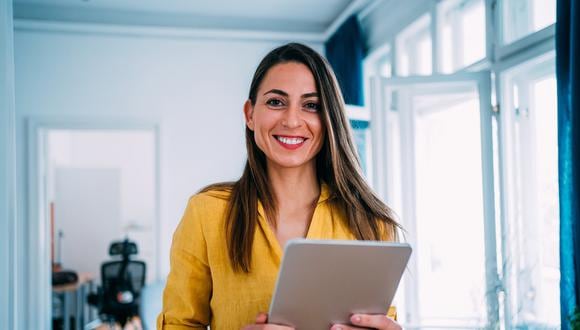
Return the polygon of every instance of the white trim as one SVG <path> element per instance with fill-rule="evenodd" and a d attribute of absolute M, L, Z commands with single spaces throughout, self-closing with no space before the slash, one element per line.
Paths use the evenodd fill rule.
<path fill-rule="evenodd" d="M 156 179 L 155 196 L 157 207 L 156 211 L 155 228 L 158 232 L 155 236 L 156 241 L 155 256 L 158 268 L 155 274 L 156 278 L 160 278 L 159 264 L 160 258 L 160 198 L 160 154 L 161 150 L 159 122 L 154 120 L 133 119 L 72 117 L 30 117 L 27 122 L 28 134 L 28 185 L 29 189 L 28 212 L 28 261 L 24 260 L 28 267 L 28 274 L 35 274 L 30 276 L 28 281 L 29 303 L 28 307 L 29 329 L 51 329 L 51 308 L 50 239 L 50 230 L 46 224 L 46 214 L 43 210 L 43 185 L 39 182 L 44 175 L 43 168 L 38 165 L 46 155 L 44 155 L 45 149 L 41 142 L 46 141 L 41 137 L 49 129 L 83 129 L 116 130 L 120 129 L 129 130 L 152 130 L 156 135 L 155 139 L 156 165 L 155 173 Z"/>
<path fill-rule="evenodd" d="M 487 327 L 497 327 L 500 320 L 498 290 L 501 286 L 497 266 L 496 222 L 495 205 L 494 170 L 493 135 L 492 125 L 493 115 L 491 99 L 491 72 L 487 71 L 481 71 L 478 86 L 480 101 L 480 129 L 482 156 L 481 160 L 482 164 L 482 175 L 484 223 L 484 232 L 485 262 L 487 315 L 488 319 Z"/>
<path fill-rule="evenodd" d="M 518 55 L 527 49 L 532 47 L 538 44 L 542 44 L 547 40 L 554 40 L 555 34 L 555 24 L 553 24 L 539 31 L 530 34 L 509 44 L 496 47 L 495 58 L 498 61 L 504 60 L 514 55 Z"/>
<path fill-rule="evenodd" d="M 86 23 L 54 21 L 47 21 L 27 19 L 15 19 L 14 24 L 15 31 L 26 31 L 53 32 L 107 35 L 139 37 L 180 38 L 205 39 L 240 40 L 257 41 L 294 41 L 313 42 L 320 43 L 326 40 L 324 33 L 297 33 L 266 31 L 242 30 L 218 29 L 205 29 L 187 28 L 128 25 Z"/>
<path fill-rule="evenodd" d="M 385 134 L 385 130 L 381 124 L 387 121 L 383 118 L 386 114 L 385 103 L 385 98 L 380 78 L 375 76 L 371 78 L 370 84 L 371 92 L 371 98 L 370 102 L 371 108 L 371 123 L 370 127 L 371 135 L 372 158 L 373 178 L 373 188 L 384 202 L 388 200 L 385 170 L 384 171 L 386 165 L 384 160 L 385 156 L 385 148 L 381 148 L 382 144 L 375 141 L 384 141 Z"/>
<path fill-rule="evenodd" d="M 367 107 L 361 106 L 350 105 L 346 105 L 345 108 L 348 119 L 351 120 L 369 121 L 371 118 L 370 111 Z"/>
<path fill-rule="evenodd" d="M 555 38 L 550 38 L 542 41 L 532 47 L 524 49 L 517 53 L 512 54 L 512 56 L 501 61 L 496 62 L 492 67 L 493 71 L 498 75 L 508 69 L 519 65 L 528 61 L 533 58 L 538 57 L 550 52 L 555 51 Z"/>
<path fill-rule="evenodd" d="M 15 125 L 14 62 L 12 1 L 0 1 L 0 131 L 0 270 L 0 329 L 15 329 L 18 322 L 17 316 L 18 308 L 17 304 L 19 291 L 15 287 L 20 283 L 15 264 L 16 259 L 15 255 L 16 251 L 15 245 L 16 239 L 16 172 Z"/>
<path fill-rule="evenodd" d="M 28 231 L 25 235 L 28 257 L 25 261 L 28 275 L 28 327 L 36 329 L 46 329 L 51 327 L 51 276 L 50 253 L 50 230 L 46 224 L 44 204 L 40 202 L 44 197 L 43 186 L 40 181 L 44 179 L 44 174 L 38 165 L 38 161 L 45 149 L 36 133 L 40 127 L 34 122 L 30 121 L 27 126 L 28 154 L 28 162 L 27 166 L 28 172 L 28 207 L 27 211 L 28 219 L 27 225 Z"/>

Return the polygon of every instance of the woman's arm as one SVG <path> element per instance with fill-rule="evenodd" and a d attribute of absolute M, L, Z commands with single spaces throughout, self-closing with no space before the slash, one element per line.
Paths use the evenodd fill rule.
<path fill-rule="evenodd" d="M 198 211 L 200 201 L 198 196 L 194 196 L 190 200 L 183 217 L 173 236 L 170 258 L 170 269 L 163 297 L 163 308 L 157 322 L 157 329 L 170 330 L 200 328 L 205 328 L 209 325 L 211 316 L 210 305 L 210 300 L 212 289 L 212 284 L 207 255 L 207 247 L 201 223 L 203 219 Z"/>

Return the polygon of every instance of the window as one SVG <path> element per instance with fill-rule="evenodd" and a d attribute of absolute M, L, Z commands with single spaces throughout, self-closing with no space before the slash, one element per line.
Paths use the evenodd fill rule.
<path fill-rule="evenodd" d="M 354 139 L 356 146 L 362 169 L 364 174 L 368 177 L 369 170 L 369 166 L 370 154 L 366 147 L 370 145 L 369 141 L 370 139 L 369 124 L 368 120 L 351 120 L 350 123 L 353 131 Z"/>
<path fill-rule="evenodd" d="M 510 0 L 508 1 L 501 1 L 501 8 L 503 32 L 502 38 L 503 44 L 511 43 L 528 35 L 554 24 L 556 19 L 556 0 Z"/>
<path fill-rule="evenodd" d="M 507 198 L 505 224 L 507 237 L 505 249 L 509 258 L 505 262 L 508 289 L 511 293 L 507 308 L 511 316 L 511 324 L 516 327 L 550 327 L 557 328 L 559 324 L 559 232 L 557 129 L 557 108 L 554 54 L 552 53 L 517 66 L 503 73 L 506 109 L 503 114 L 503 119 L 507 126 L 505 158 L 509 173 L 510 189 Z"/>
<path fill-rule="evenodd" d="M 479 79 L 480 75 L 473 75 L 459 81 L 445 78 L 432 79 L 427 82 L 417 82 L 407 83 L 394 80 L 384 83 L 384 93 L 389 96 L 382 108 L 387 113 L 380 127 L 390 133 L 386 148 L 392 152 L 386 158 L 389 203 L 400 217 L 414 251 L 408 272 L 415 274 L 405 282 L 405 302 L 419 301 L 422 303 L 406 306 L 405 315 L 401 317 L 408 327 L 449 327 L 472 328 L 485 327 L 488 322 L 486 312 L 486 285 L 485 256 L 486 244 L 485 237 L 484 203 L 493 206 L 491 200 L 484 197 L 484 180 L 482 168 L 482 143 L 480 109 L 483 100 L 489 97 L 489 79 Z M 491 126 L 491 116 L 487 116 L 487 125 Z"/>
<path fill-rule="evenodd" d="M 449 328 L 556 329 L 560 327 L 559 280 L 559 224 L 557 138 L 557 113 L 554 47 L 555 0 L 443 0 L 423 6 L 424 14 L 397 31 L 391 31 L 392 56 L 369 56 L 368 74 L 376 76 L 372 92 L 370 131 L 373 154 L 371 163 L 374 188 L 395 211 L 406 231 L 402 237 L 415 247 L 409 268 L 395 299 L 403 327 L 417 329 Z"/>
<path fill-rule="evenodd" d="M 416 75 L 428 75 L 432 73 L 432 47 L 430 31 L 430 15 L 424 15 L 419 19 L 408 27 L 398 35 L 396 42 L 397 70 L 397 75 L 401 76 Z"/>
<path fill-rule="evenodd" d="M 454 0 L 450 1 L 443 1 L 438 4 L 438 16 L 440 21 L 438 29 L 439 37 L 441 44 L 439 56 L 440 70 L 444 73 L 451 73 L 485 58 L 486 52 L 486 36 L 485 13 L 485 5 L 484 0 Z"/>

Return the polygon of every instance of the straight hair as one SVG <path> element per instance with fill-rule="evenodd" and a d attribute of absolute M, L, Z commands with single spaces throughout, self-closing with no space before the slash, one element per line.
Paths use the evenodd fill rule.
<path fill-rule="evenodd" d="M 313 49 L 298 43 L 290 43 L 273 50 L 265 56 L 258 66 L 252 79 L 248 99 L 255 106 L 259 86 L 269 70 L 275 65 L 292 62 L 300 63 L 308 67 L 313 75 L 320 101 L 320 117 L 326 129 L 326 133 L 322 148 L 316 157 L 316 169 L 319 182 L 328 184 L 330 192 L 329 201 L 346 213 L 346 224 L 357 240 L 398 240 L 397 230 L 400 226 L 395 219 L 392 210 L 379 199 L 367 183 L 363 176 L 348 120 L 345 114 L 344 100 L 335 76 L 328 62 Z M 266 219 L 272 226 L 276 227 L 277 206 L 267 174 L 266 156 L 258 147 L 254 138 L 254 132 L 246 126 L 245 137 L 248 157 L 242 175 L 238 181 L 214 184 L 204 188 L 201 192 L 216 190 L 230 192 L 230 198 L 227 205 L 225 228 L 229 259 L 234 270 L 249 273 L 252 257 L 252 247 L 258 219 L 258 200 L 262 203 Z"/>

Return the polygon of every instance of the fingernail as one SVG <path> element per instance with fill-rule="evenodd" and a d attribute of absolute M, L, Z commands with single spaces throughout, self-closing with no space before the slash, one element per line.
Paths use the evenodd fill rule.
<path fill-rule="evenodd" d="M 356 322 L 357 323 L 361 321 L 361 317 L 357 315 L 356 315 L 352 317 L 353 321 L 354 322 Z"/>

